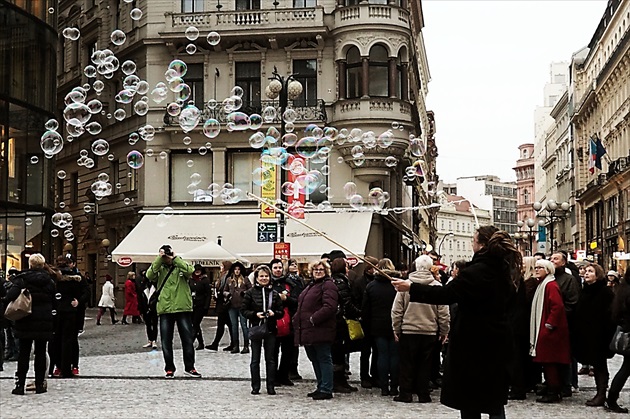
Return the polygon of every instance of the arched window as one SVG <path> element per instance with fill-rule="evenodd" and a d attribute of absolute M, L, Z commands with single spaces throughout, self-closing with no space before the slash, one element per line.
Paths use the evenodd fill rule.
<path fill-rule="evenodd" d="M 376 44 L 370 49 L 369 60 L 369 97 L 389 97 L 388 86 L 389 79 L 388 62 L 388 51 L 384 46 Z"/>
<path fill-rule="evenodd" d="M 346 64 L 347 98 L 350 99 L 361 97 L 362 73 L 361 67 L 362 63 L 360 53 L 357 47 L 351 47 L 346 54 Z"/>

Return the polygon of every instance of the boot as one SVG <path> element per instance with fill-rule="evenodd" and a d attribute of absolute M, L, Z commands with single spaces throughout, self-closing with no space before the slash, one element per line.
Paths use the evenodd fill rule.
<path fill-rule="evenodd" d="M 604 406 L 606 411 L 611 411 L 615 413 L 623 413 L 627 414 L 628 413 L 628 409 L 620 406 L 618 405 L 617 401 L 613 401 L 609 399 L 605 402 Z"/>
<path fill-rule="evenodd" d="M 608 373 L 595 370 L 595 376 L 596 386 L 597 392 L 594 398 L 586 402 L 586 405 L 591 407 L 604 406 L 606 399 L 606 393 L 608 381 Z"/>
<path fill-rule="evenodd" d="M 38 394 L 46 393 L 47 391 L 47 383 L 45 379 L 44 381 L 35 383 L 35 393 Z"/>
<path fill-rule="evenodd" d="M 12 394 L 17 395 L 24 395 L 25 393 L 25 382 L 26 378 L 24 377 L 16 377 L 15 382 L 15 387 L 12 391 Z"/>
<path fill-rule="evenodd" d="M 357 388 L 350 386 L 343 370 L 335 371 L 333 377 L 333 392 L 340 393 L 350 393 L 358 390 Z"/>

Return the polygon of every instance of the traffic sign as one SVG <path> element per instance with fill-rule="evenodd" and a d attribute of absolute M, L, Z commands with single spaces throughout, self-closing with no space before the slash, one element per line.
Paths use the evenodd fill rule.
<path fill-rule="evenodd" d="M 265 222 L 259 222 L 256 234 L 257 234 L 257 242 L 276 242 L 278 235 L 278 227 L 277 223 Z"/>
<path fill-rule="evenodd" d="M 282 242 L 276 242 L 278 243 L 274 243 L 274 259 L 288 260 L 290 257 L 290 243 Z"/>

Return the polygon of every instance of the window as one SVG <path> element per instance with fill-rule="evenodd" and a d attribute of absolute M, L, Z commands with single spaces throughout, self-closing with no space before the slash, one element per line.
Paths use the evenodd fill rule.
<path fill-rule="evenodd" d="M 228 153 L 228 182 L 232 184 L 236 188 L 240 189 L 245 192 L 251 192 L 257 196 L 261 196 L 261 186 L 253 184 L 254 176 L 253 174 L 254 170 L 261 167 L 261 152 L 249 152 L 233 151 Z M 259 178 L 256 182 L 260 182 Z"/>
<path fill-rule="evenodd" d="M 236 62 L 236 85 L 241 87 L 244 93 L 242 98 L 243 100 L 242 112 L 251 113 L 256 111 L 260 112 L 261 89 L 260 70 L 260 62 Z"/>
<path fill-rule="evenodd" d="M 389 97 L 388 86 L 389 79 L 388 58 L 388 53 L 385 47 L 381 45 L 375 45 L 370 49 L 369 62 L 369 96 L 374 97 Z"/>
<path fill-rule="evenodd" d="M 304 60 L 293 60 L 293 73 L 298 74 L 294 77 L 303 85 L 303 90 L 301 94 L 297 99 L 293 100 L 293 104 L 296 106 L 315 106 L 317 101 L 317 63 L 316 59 L 308 59 Z"/>
<path fill-rule="evenodd" d="M 293 5 L 294 3 L 294 8 L 314 7 L 316 6 L 316 0 L 294 0 Z"/>
<path fill-rule="evenodd" d="M 362 60 L 358 48 L 353 47 L 348 50 L 346 57 L 346 62 L 347 98 L 350 99 L 361 97 L 362 75 Z"/>
<path fill-rule="evenodd" d="M 443 230 L 444 230 L 445 226 L 445 224 L 444 220 L 441 220 L 441 225 L 440 229 Z"/>
<path fill-rule="evenodd" d="M 138 179 L 137 170 L 132 169 L 131 168 L 127 174 L 127 190 L 130 191 L 136 191 L 138 188 Z"/>
<path fill-rule="evenodd" d="M 79 180 L 79 176 L 78 172 L 74 172 L 71 174 L 70 185 L 70 203 L 73 204 L 78 204 L 79 198 L 78 200 Z"/>
<path fill-rule="evenodd" d="M 460 231 L 460 223 L 458 222 L 456 222 L 456 231 L 460 232 L 458 231 Z"/>
<path fill-rule="evenodd" d="M 65 180 L 63 179 L 59 179 L 58 177 L 57 182 L 57 198 L 56 203 L 63 202 L 64 200 L 65 189 L 64 186 Z"/>
<path fill-rule="evenodd" d="M 448 227 L 449 231 L 452 231 L 452 221 L 449 221 L 448 223 Z"/>
<path fill-rule="evenodd" d="M 182 13 L 184 13 L 199 12 L 204 11 L 204 0 L 182 0 L 182 4 L 181 9 Z"/>
<path fill-rule="evenodd" d="M 257 10 L 261 8 L 260 4 L 260 0 L 236 0 L 236 10 Z"/>
<path fill-rule="evenodd" d="M 113 187 L 113 194 L 116 194 L 122 191 L 116 186 L 120 184 L 120 168 L 119 161 L 115 160 L 110 163 L 110 183 Z"/>
<path fill-rule="evenodd" d="M 199 63 L 200 64 L 188 64 L 188 69 L 185 77 L 185 81 L 191 89 L 191 95 L 189 100 L 194 102 L 194 105 L 201 110 L 203 110 L 205 105 L 204 98 L 204 85 L 203 64 Z"/>
<path fill-rule="evenodd" d="M 209 153 L 203 156 L 184 153 L 171 152 L 171 175 L 170 202 L 199 202 L 212 201 L 212 197 L 207 191 L 208 186 L 212 183 L 212 154 Z M 192 160 L 192 166 L 189 164 Z"/>
<path fill-rule="evenodd" d="M 530 199 L 530 195 L 528 190 L 526 188 L 523 193 L 524 204 L 529 204 Z"/>

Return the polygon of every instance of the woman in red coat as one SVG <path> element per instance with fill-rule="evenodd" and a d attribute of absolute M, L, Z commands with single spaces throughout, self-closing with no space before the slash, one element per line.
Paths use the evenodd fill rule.
<path fill-rule="evenodd" d="M 537 399 L 536 402 L 547 403 L 555 403 L 561 400 L 560 394 L 561 382 L 559 371 L 562 364 L 571 364 L 569 333 L 568 325 L 561 292 L 553 274 L 555 270 L 554 265 L 548 260 L 537 260 L 535 268 L 535 273 L 539 283 L 533 298 L 530 321 L 530 353 L 534 362 L 542 364 L 548 387 L 547 394 Z"/>
<path fill-rule="evenodd" d="M 127 316 L 132 316 L 133 323 L 141 323 L 140 318 L 140 314 L 138 306 L 138 298 L 137 291 L 135 283 L 135 272 L 128 272 L 125 284 L 125 305 L 123 315 L 122 324 L 129 324 L 126 320 Z"/>

